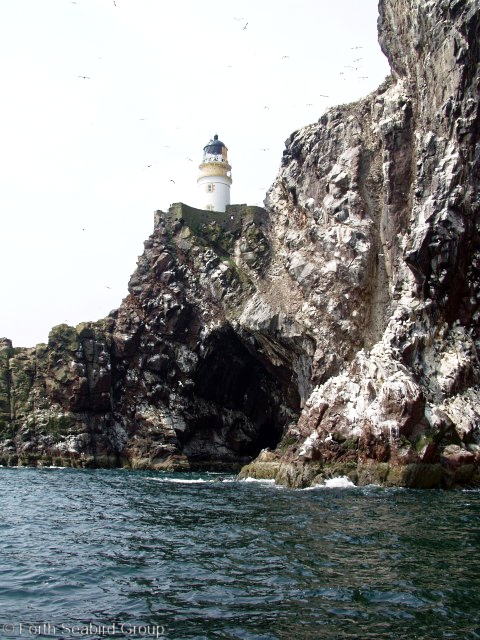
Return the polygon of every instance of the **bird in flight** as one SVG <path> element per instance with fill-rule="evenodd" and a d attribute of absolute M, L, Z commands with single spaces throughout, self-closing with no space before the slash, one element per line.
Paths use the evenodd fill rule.
<path fill-rule="evenodd" d="M 283 54 L 282 59 L 287 59 L 290 57 L 288 55 L 284 55 Z"/>
<path fill-rule="evenodd" d="M 363 59 L 364 58 L 359 57 L 361 58 L 358 58 L 354 60 L 353 61 L 353 62 L 357 62 Z"/>
<path fill-rule="evenodd" d="M 236 21 L 240 21 L 244 20 L 243 16 L 242 18 L 238 18 L 234 17 L 234 18 Z"/>
<path fill-rule="evenodd" d="M 351 47 L 352 50 L 355 50 L 363 48 L 362 46 L 354 46 L 356 47 Z"/>
<path fill-rule="evenodd" d="M 368 76 L 359 76 L 360 79 L 368 79 Z"/>
<path fill-rule="evenodd" d="M 248 21 L 243 28 L 243 30 L 246 30 L 248 25 Z"/>
<path fill-rule="evenodd" d="M 326 98 L 330 97 L 328 95 L 320 94 L 319 93 L 319 97 Z"/>
<path fill-rule="evenodd" d="M 259 150 L 266 151 L 270 149 L 267 148 L 262 148 Z"/>
<path fill-rule="evenodd" d="M 84 79 L 91 79 L 91 78 L 86 76 L 80 75 L 77 77 Z"/>
<path fill-rule="evenodd" d="M 191 158 L 187 158 L 187 160 L 193 162 L 193 160 Z"/>
<path fill-rule="evenodd" d="M 171 182 L 175 184 L 175 181 L 172 179 L 170 179 Z"/>

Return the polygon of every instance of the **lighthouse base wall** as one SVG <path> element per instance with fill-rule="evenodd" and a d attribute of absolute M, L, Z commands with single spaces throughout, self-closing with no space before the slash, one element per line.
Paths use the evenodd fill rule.
<path fill-rule="evenodd" d="M 265 218 L 265 211 L 262 207 L 251 206 L 244 204 L 238 204 L 226 205 L 226 212 L 219 212 L 195 208 L 180 202 L 172 204 L 167 212 L 155 211 L 155 226 L 157 226 L 161 216 L 170 221 L 178 221 L 191 229 L 195 235 L 202 225 L 208 224 L 214 222 L 227 231 L 235 231 L 241 229 L 245 222 L 249 221 L 259 223 Z"/>

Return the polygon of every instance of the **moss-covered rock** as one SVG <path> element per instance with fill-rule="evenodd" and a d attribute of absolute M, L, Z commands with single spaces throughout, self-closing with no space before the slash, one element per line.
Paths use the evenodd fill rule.
<path fill-rule="evenodd" d="M 438 488 L 442 486 L 442 480 L 444 473 L 441 464 L 428 464 L 419 463 L 415 464 L 409 464 L 402 466 L 390 465 L 385 483 L 388 486 L 398 486 L 423 489 Z"/>
<path fill-rule="evenodd" d="M 245 479 L 249 477 L 260 480 L 275 480 L 279 472 L 281 464 L 279 460 L 273 461 L 257 461 L 244 466 L 240 471 L 239 476 L 238 474 L 239 479 Z"/>
<path fill-rule="evenodd" d="M 0 437 L 9 432 L 9 429 L 11 421 L 11 411 L 9 364 L 9 360 L 13 353 L 13 350 L 11 341 L 6 339 L 0 339 Z"/>

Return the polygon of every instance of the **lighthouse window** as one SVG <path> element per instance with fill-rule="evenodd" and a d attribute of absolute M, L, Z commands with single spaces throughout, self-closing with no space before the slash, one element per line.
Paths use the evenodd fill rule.
<path fill-rule="evenodd" d="M 215 188 L 215 185 L 211 183 L 210 183 L 206 185 L 206 191 L 209 192 L 213 192 Z"/>

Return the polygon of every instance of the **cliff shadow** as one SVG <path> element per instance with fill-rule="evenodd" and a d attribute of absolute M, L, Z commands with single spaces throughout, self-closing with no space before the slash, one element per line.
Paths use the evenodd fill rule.
<path fill-rule="evenodd" d="M 291 391 L 287 393 L 284 382 L 267 369 L 241 341 L 231 327 L 227 327 L 213 333 L 205 343 L 200 361 L 194 376 L 193 404 L 188 421 L 188 429 L 184 436 L 182 450 L 191 465 L 208 466 L 208 461 L 213 459 L 220 462 L 244 464 L 254 458 L 264 448 L 275 449 L 282 437 L 289 420 L 298 416 L 300 404 L 299 397 L 292 397 Z"/>

